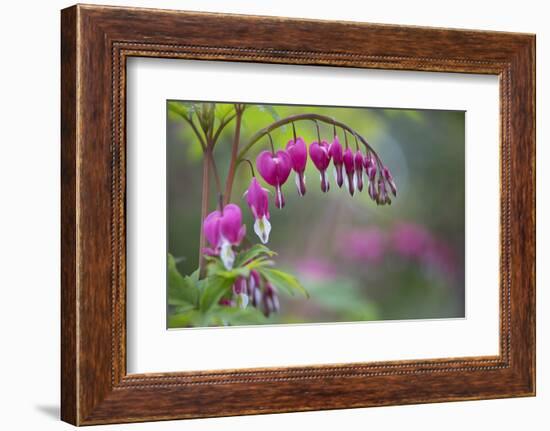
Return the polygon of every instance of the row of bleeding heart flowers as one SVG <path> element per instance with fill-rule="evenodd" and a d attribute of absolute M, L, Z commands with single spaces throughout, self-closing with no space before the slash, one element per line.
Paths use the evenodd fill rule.
<path fill-rule="evenodd" d="M 392 203 L 388 191 L 388 187 L 393 195 L 397 196 L 397 188 L 393 177 L 388 168 L 382 165 L 378 156 L 371 152 L 364 154 L 358 149 L 354 152 L 348 146 L 345 151 L 335 135 L 330 146 L 326 140 L 313 142 L 309 146 L 309 156 L 320 173 L 322 192 L 328 192 L 330 186 L 326 173 L 332 160 L 336 183 L 341 188 L 345 182 L 351 195 L 357 190 L 363 191 L 363 173 L 366 174 L 369 196 L 380 205 Z M 288 141 L 286 149 L 263 151 L 257 157 L 256 166 L 259 173 L 266 182 L 275 188 L 275 206 L 283 209 L 285 202 L 282 187 L 286 182 L 292 170 L 295 170 L 298 193 L 302 196 L 306 193 L 305 182 L 305 173 L 308 157 L 308 150 L 304 140 L 300 137 Z M 246 232 L 246 226 L 242 224 L 242 211 L 236 204 L 229 204 L 224 207 L 210 213 L 203 222 L 204 234 L 211 247 L 204 250 L 204 254 L 220 256 L 224 264 L 228 269 L 232 268 L 234 257 L 233 247 L 239 246 Z M 258 183 L 252 168 L 252 177 L 250 185 L 245 193 L 246 201 L 254 217 L 254 230 L 264 245 L 268 242 L 271 229 L 268 191 Z"/>
<path fill-rule="evenodd" d="M 334 167 L 336 184 L 341 188 L 345 183 L 352 197 L 356 190 L 363 191 L 363 173 L 365 173 L 368 181 L 368 192 L 370 197 L 379 204 L 391 204 L 388 188 L 395 197 L 397 192 L 395 181 L 389 169 L 381 164 L 377 155 L 369 151 L 365 155 L 358 149 L 354 152 L 348 145 L 344 151 L 336 134 L 331 144 L 324 140 L 312 142 L 309 146 L 309 157 L 320 172 L 321 188 L 322 192 L 329 192 L 330 184 L 326 173 L 331 161 Z M 299 137 L 289 141 L 285 149 L 267 151 L 262 151 L 258 156 L 256 162 L 257 169 L 262 177 L 267 183 L 275 188 L 275 204 L 278 209 L 284 207 L 285 203 L 282 186 L 287 180 L 292 170 L 296 172 L 296 183 L 299 195 L 303 196 L 306 192 L 305 181 L 305 173 L 308 157 L 308 148 L 303 138 Z"/>

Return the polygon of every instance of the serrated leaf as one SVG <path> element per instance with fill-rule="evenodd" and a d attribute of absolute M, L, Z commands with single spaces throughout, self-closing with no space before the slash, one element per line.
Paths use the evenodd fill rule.
<path fill-rule="evenodd" d="M 205 286 L 200 299 L 200 310 L 204 313 L 208 312 L 210 308 L 217 304 L 221 298 L 231 287 L 233 285 L 234 279 L 222 277 L 216 275 L 214 276 L 210 276 L 205 279 Z"/>
<path fill-rule="evenodd" d="M 188 106 L 181 102 L 175 101 L 169 101 L 167 105 L 168 105 L 168 112 L 184 117 L 188 117 L 189 112 L 188 111 Z"/>
<path fill-rule="evenodd" d="M 309 298 L 309 295 L 307 291 L 299 282 L 294 276 L 283 271 L 271 268 L 260 267 L 258 270 L 272 285 L 281 290 L 285 291 L 291 295 L 294 295 L 294 292 L 297 291 L 303 294 Z"/>
<path fill-rule="evenodd" d="M 238 268 L 233 268 L 232 270 L 228 270 L 220 271 L 215 274 L 220 277 L 221 277 L 235 281 L 235 279 L 239 277 L 243 277 L 248 278 L 250 274 L 250 269 L 247 267 L 242 267 Z"/>
<path fill-rule="evenodd" d="M 259 256 L 264 255 L 271 257 L 277 254 L 264 245 L 260 244 L 255 244 L 247 250 L 240 252 L 237 256 L 234 264 L 237 268 L 243 265 L 247 262 L 256 258 Z"/>
<path fill-rule="evenodd" d="M 259 257 L 246 265 L 245 267 L 249 269 L 250 271 L 254 270 L 258 270 L 259 268 L 266 267 L 272 267 L 276 264 L 275 263 L 274 261 L 266 257 Z"/>
<path fill-rule="evenodd" d="M 235 267 L 231 270 L 227 270 L 219 258 L 215 257 L 209 257 L 209 262 L 207 268 L 207 272 L 208 276 L 217 276 L 225 278 L 234 280 L 240 276 L 245 277 L 249 277 L 250 269 L 247 267 Z"/>
<path fill-rule="evenodd" d="M 196 284 L 198 282 L 200 273 L 200 268 L 197 268 L 193 273 L 189 275 L 189 278 Z"/>
<path fill-rule="evenodd" d="M 173 314 L 168 317 L 168 327 L 171 328 L 194 327 L 201 326 L 203 325 L 204 317 L 198 310 L 191 310 L 187 312 L 180 314 Z"/>
<path fill-rule="evenodd" d="M 168 254 L 167 266 L 168 274 L 168 304 L 175 306 L 190 306 L 194 308 L 198 301 L 198 289 L 193 279 L 189 276 L 183 277 L 177 269 L 174 257 L 170 254 Z"/>

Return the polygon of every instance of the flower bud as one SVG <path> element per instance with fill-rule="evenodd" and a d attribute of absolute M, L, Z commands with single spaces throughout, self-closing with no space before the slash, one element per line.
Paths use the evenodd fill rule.
<path fill-rule="evenodd" d="M 355 176 L 356 184 L 359 191 L 363 191 L 363 156 L 360 150 L 358 150 L 355 154 L 354 158 Z"/>
<path fill-rule="evenodd" d="M 387 180 L 393 195 L 397 197 L 397 188 L 393 177 L 391 173 L 387 167 L 383 167 L 383 174 L 385 179 Z"/>
<path fill-rule="evenodd" d="M 334 140 L 330 146 L 329 151 L 330 156 L 332 159 L 335 171 L 335 178 L 338 186 L 341 188 L 343 184 L 343 150 L 341 145 L 337 136 L 334 136 Z"/>
<path fill-rule="evenodd" d="M 343 158 L 343 164 L 345 169 L 348 188 L 350 195 L 353 196 L 355 187 L 355 165 L 353 152 L 349 147 L 344 151 Z"/>

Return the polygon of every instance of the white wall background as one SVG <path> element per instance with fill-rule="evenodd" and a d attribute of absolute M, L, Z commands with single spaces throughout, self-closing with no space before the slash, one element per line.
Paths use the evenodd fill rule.
<path fill-rule="evenodd" d="M 71 428 L 57 420 L 59 405 L 59 167 L 59 10 L 71 4 L 67 1 L 48 1 L 3 2 L 0 20 L 2 59 L 0 70 L 0 203 L 0 310 L 2 345 L 0 357 L 0 400 L 1 404 L 0 427 L 7 430 L 29 429 L 52 430 Z M 550 281 L 550 271 L 542 265 L 550 259 L 550 228 L 542 221 L 550 219 L 550 170 L 542 168 L 550 163 L 550 151 L 545 144 L 549 140 L 550 94 L 550 31 L 545 2 L 532 0 L 483 2 L 467 0 L 450 2 L 426 1 L 363 2 L 355 0 L 340 0 L 333 2 L 279 0 L 275 1 L 215 0 L 121 0 L 101 2 L 107 4 L 358 21 L 528 32 L 537 33 L 537 76 L 538 206 L 538 287 L 537 291 L 538 333 L 538 397 L 532 398 L 273 415 L 99 427 L 95 429 L 169 430 L 174 429 L 207 430 L 346 429 L 463 430 L 487 427 L 500 430 L 547 429 L 550 418 L 550 322 L 549 315 L 550 297 L 545 290 Z"/>

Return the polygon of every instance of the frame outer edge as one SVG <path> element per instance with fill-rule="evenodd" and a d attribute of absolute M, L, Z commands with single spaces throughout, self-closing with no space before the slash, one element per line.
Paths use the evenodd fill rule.
<path fill-rule="evenodd" d="M 103 153 L 108 147 L 104 141 L 107 132 L 92 128 L 96 115 L 104 121 L 109 108 L 101 92 L 106 90 L 87 80 L 88 75 L 96 72 L 99 81 L 107 78 L 108 65 L 91 61 L 93 50 L 105 58 L 112 42 L 131 31 L 123 22 L 147 12 L 158 14 L 154 9 L 110 8 L 77 5 L 62 11 L 61 54 L 62 86 L 61 144 L 62 236 L 62 290 L 61 295 L 62 323 L 61 418 L 74 425 L 220 416 L 343 408 L 534 395 L 534 300 L 534 207 L 534 154 L 535 150 L 534 125 L 534 81 L 524 82 L 534 78 L 534 37 L 521 40 L 525 35 L 502 34 L 503 41 L 502 54 L 515 61 L 515 71 L 522 73 L 517 89 L 522 97 L 511 102 L 512 112 L 525 107 L 525 113 L 512 125 L 513 144 L 521 143 L 526 147 L 512 152 L 523 154 L 518 162 L 522 168 L 532 168 L 519 183 L 512 174 L 512 185 L 525 185 L 523 195 L 512 203 L 512 209 L 522 208 L 528 212 L 520 237 L 525 243 L 518 250 L 525 253 L 518 270 L 526 277 L 521 283 L 515 277 L 513 285 L 522 287 L 521 293 L 514 289 L 514 301 L 527 306 L 521 313 L 524 319 L 515 331 L 513 352 L 520 344 L 527 352 L 513 354 L 514 368 L 494 371 L 496 380 L 488 381 L 486 372 L 472 377 L 473 388 L 444 397 L 423 398 L 421 393 L 411 393 L 411 397 L 380 400 L 356 400 L 357 394 L 351 396 L 347 381 L 342 388 L 345 403 L 333 398 L 327 379 L 337 379 L 331 374 L 316 380 L 303 379 L 311 390 L 309 400 L 292 409 L 285 402 L 289 396 L 286 391 L 273 407 L 258 406 L 251 402 L 249 408 L 233 409 L 224 404 L 212 407 L 199 402 L 211 401 L 214 393 L 225 399 L 244 390 L 266 388 L 265 381 L 228 382 L 216 389 L 197 384 L 187 388 L 157 387 L 148 389 L 140 387 L 122 388 L 116 372 L 107 376 L 107 366 L 116 367 L 114 355 L 106 351 L 108 331 L 111 343 L 115 338 L 114 322 L 105 317 L 116 297 L 106 296 L 106 257 L 97 255 L 96 245 L 104 246 L 104 238 L 92 239 L 89 234 L 99 229 L 89 221 L 96 212 L 89 196 L 94 184 L 105 185 L 103 180 L 109 176 Z M 149 403 L 153 399 L 166 407 L 176 407 L 175 414 L 156 414 Z M 303 391 L 288 383 L 273 386 L 273 395 L 277 396 L 277 390 L 296 390 L 296 397 Z M 404 68 L 424 71 L 426 58 L 419 55 L 418 60 Z M 262 48 L 268 58 L 286 63 L 285 57 L 270 53 L 268 48 Z M 172 11 L 193 23 L 199 14 Z M 253 18 L 236 15 L 227 18 L 236 25 Z M 94 265 L 102 269 L 102 281 L 96 284 L 96 274 L 89 273 Z M 379 68 L 397 68 L 403 62 L 397 58 Z M 389 380 L 409 382 L 413 379 L 379 377 L 380 382 Z M 490 39 L 497 37 L 494 33 L 470 34 L 476 40 L 484 34 Z M 219 50 L 239 49 L 236 41 Z M 226 57 L 214 50 L 207 59 Z M 370 389 L 363 386 L 358 389 L 368 399 Z M 100 168 L 99 175 L 91 175 L 94 162 Z M 200 14 L 201 19 L 214 20 L 214 14 Z M 438 70 L 446 71 L 443 61 L 433 66 Z M 330 64 L 339 62 L 328 54 L 325 60 Z M 468 73 L 482 68 L 483 58 Z M 385 27 L 372 25 L 372 31 L 386 31 Z M 311 23 L 292 19 L 280 19 L 290 23 Z M 155 25 L 141 19 L 141 27 Z M 104 215 L 108 209 L 103 206 L 96 210 Z M 515 90 L 518 81 L 513 69 L 514 85 Z M 244 48 L 242 60 L 249 61 Z M 427 379 L 436 374 L 426 370 Z M 261 17 L 271 22 L 280 18 Z M 511 385 L 506 393 L 502 384 Z M 517 213 L 511 220 L 518 224 Z M 518 131 L 525 133 L 520 141 Z M 179 33 L 172 37 L 183 40 Z M 430 48 L 422 45 L 420 51 Z M 451 380 L 446 376 L 440 380 Z"/>
<path fill-rule="evenodd" d="M 513 346 L 509 355 L 518 396 L 536 396 L 536 174 L 536 160 L 535 111 L 536 85 L 535 76 L 536 70 L 535 35 L 523 35 L 522 43 L 511 56 L 510 66 L 507 72 L 510 76 L 511 96 L 509 141 L 510 153 L 509 179 L 512 191 L 510 213 L 510 220 L 512 232 L 510 273 L 512 296 L 511 311 L 511 342 Z"/>
<path fill-rule="evenodd" d="M 79 424 L 78 391 L 78 343 L 77 310 L 78 306 L 77 295 L 77 207 L 78 203 L 77 172 L 77 126 L 78 116 L 77 112 L 78 90 L 78 6 L 72 6 L 61 11 L 61 174 L 61 335 L 61 402 L 60 415 L 62 420 L 74 425 Z"/>

